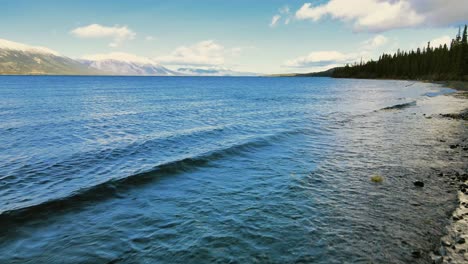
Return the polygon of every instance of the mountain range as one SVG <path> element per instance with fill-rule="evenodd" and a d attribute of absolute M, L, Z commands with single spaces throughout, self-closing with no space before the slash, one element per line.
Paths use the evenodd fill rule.
<path fill-rule="evenodd" d="M 73 59 L 63 56 L 52 50 L 41 47 L 35 47 L 0 39 L 0 74 L 23 75 L 77 75 L 100 74 L 97 70 L 89 67 Z"/>
<path fill-rule="evenodd" d="M 0 75 L 112 75 L 135 76 L 253 76 L 253 73 L 236 72 L 229 69 L 219 68 L 180 68 L 176 70 L 171 70 L 148 58 L 117 52 L 106 54 L 87 56 L 80 59 L 72 59 L 48 48 L 32 46 L 7 40 L 0 39 Z"/>

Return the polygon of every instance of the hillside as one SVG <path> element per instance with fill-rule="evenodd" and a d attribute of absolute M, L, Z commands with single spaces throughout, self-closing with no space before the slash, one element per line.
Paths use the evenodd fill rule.
<path fill-rule="evenodd" d="M 7 75 L 7 74 L 16 75 L 34 75 L 38 74 L 55 75 L 76 75 L 99 74 L 99 71 L 94 70 L 74 60 L 64 56 L 62 56 L 51 50 L 46 48 L 30 46 L 23 44 L 0 39 L 0 74 Z"/>
<path fill-rule="evenodd" d="M 88 67 L 76 61 L 66 57 L 57 56 L 52 54 L 35 53 L 20 51 L 0 49 L 0 74 L 23 75 L 34 75 L 38 74 L 53 75 L 78 75 L 99 74 L 99 72 Z"/>

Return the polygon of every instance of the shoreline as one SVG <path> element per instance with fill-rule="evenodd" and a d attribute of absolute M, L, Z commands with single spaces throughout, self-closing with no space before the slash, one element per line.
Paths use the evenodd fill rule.
<path fill-rule="evenodd" d="M 458 91 L 468 92 L 468 81 L 426 81 L 428 82 L 437 83 L 435 84 L 440 84 L 448 88 L 451 88 Z"/>
<path fill-rule="evenodd" d="M 439 177 L 443 177 L 457 187 L 457 206 L 450 216 L 450 222 L 446 227 L 446 234 L 440 238 L 440 246 L 431 255 L 433 263 L 468 263 L 468 170 L 468 162 L 464 162 L 461 167 L 453 167 L 439 173 Z M 431 82 L 457 91 L 449 95 L 466 100 L 468 100 L 468 82 L 456 81 L 447 81 L 443 82 Z M 448 147 L 454 151 L 448 155 L 460 155 L 462 160 L 468 160 L 468 136 L 466 133 L 461 135 L 459 139 L 455 142 L 451 142 Z M 442 114 L 438 114 L 442 118 L 446 118 L 463 123 L 468 122 L 468 107 L 458 113 Z"/>

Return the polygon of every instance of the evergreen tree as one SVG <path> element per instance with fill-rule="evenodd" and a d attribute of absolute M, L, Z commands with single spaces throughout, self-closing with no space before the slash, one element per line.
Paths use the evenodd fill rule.
<path fill-rule="evenodd" d="M 382 78 L 405 79 L 447 80 L 468 80 L 468 38 L 467 25 L 465 25 L 462 33 L 460 27 L 458 34 L 451 42 L 450 47 L 445 44 L 438 47 L 434 47 L 428 42 L 426 47 L 420 49 L 408 51 L 401 51 L 399 48 L 395 54 L 382 54 L 377 61 L 371 60 L 367 62 L 354 63 L 352 66 L 348 65 L 344 67 L 336 69 L 333 74 L 333 77 L 344 78 Z"/>

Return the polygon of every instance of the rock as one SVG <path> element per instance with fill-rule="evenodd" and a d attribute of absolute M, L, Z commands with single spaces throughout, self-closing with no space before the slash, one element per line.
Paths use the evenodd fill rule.
<path fill-rule="evenodd" d="M 420 250 L 416 250 L 418 251 L 413 251 L 411 254 L 413 258 L 421 258 L 422 254 Z"/>
<path fill-rule="evenodd" d="M 465 239 L 466 238 L 460 237 L 458 238 L 457 238 L 456 242 L 459 244 L 464 244 L 466 242 Z"/>
<path fill-rule="evenodd" d="M 448 241 L 444 239 L 442 239 L 441 242 L 442 245 L 446 247 L 452 246 L 450 245 L 452 244 Z"/>
<path fill-rule="evenodd" d="M 439 256 L 437 256 L 433 258 L 433 263 L 436 264 L 442 264 L 443 262 L 443 257 Z"/>
<path fill-rule="evenodd" d="M 384 179 L 382 176 L 378 175 L 375 175 L 371 177 L 371 181 L 375 183 L 382 183 Z"/>
<path fill-rule="evenodd" d="M 413 186 L 420 187 L 424 187 L 424 182 L 420 181 L 416 181 L 412 183 L 415 185 Z"/>
<path fill-rule="evenodd" d="M 439 249 L 439 252 L 440 256 L 445 256 L 447 253 L 445 247 L 441 246 Z"/>
<path fill-rule="evenodd" d="M 458 145 L 450 145 L 449 147 L 452 149 L 454 149 L 458 147 Z"/>
<path fill-rule="evenodd" d="M 464 175 L 460 175 L 459 178 L 461 181 L 467 181 L 468 179 L 468 174 L 462 174 Z M 468 186 L 464 187 L 468 189 Z"/>

